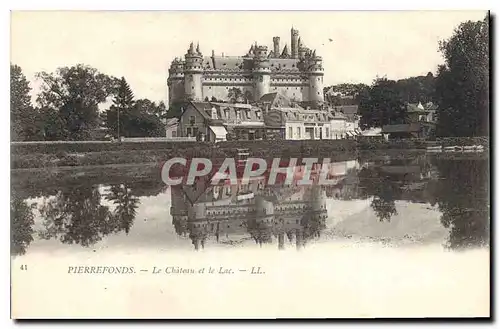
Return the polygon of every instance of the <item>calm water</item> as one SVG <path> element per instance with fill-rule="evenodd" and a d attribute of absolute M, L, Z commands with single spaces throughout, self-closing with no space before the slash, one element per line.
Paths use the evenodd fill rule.
<path fill-rule="evenodd" d="M 158 177 L 127 178 L 110 180 L 105 173 L 98 179 L 88 179 L 85 174 L 69 183 L 61 177 L 40 184 L 35 176 L 28 179 L 29 183 L 13 185 L 11 204 L 11 219 L 12 227 L 11 250 L 13 255 L 22 255 L 27 253 L 84 250 L 135 250 L 139 248 L 200 250 L 210 248 L 234 248 L 259 245 L 274 245 L 277 249 L 306 248 L 313 243 L 375 243 L 398 247 L 436 244 L 455 250 L 474 247 L 489 246 L 489 164 L 487 159 L 471 157 L 459 160 L 446 160 L 427 155 L 404 160 L 353 160 L 333 163 L 329 171 L 329 178 L 335 183 L 328 186 L 266 185 L 265 180 L 256 180 L 244 185 L 206 187 L 202 182 L 194 186 L 166 187 Z"/>

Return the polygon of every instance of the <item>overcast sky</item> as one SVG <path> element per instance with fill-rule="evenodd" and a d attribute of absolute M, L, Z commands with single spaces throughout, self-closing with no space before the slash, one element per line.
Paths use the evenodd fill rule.
<path fill-rule="evenodd" d="M 443 59 L 438 51 L 438 41 L 450 37 L 457 25 L 466 20 L 481 20 L 487 14 L 482 11 L 455 11 L 371 12 L 152 12 L 13 12 L 11 26 L 11 62 L 20 65 L 36 93 L 37 85 L 34 76 L 38 71 L 53 71 L 59 67 L 83 63 L 94 67 L 104 73 L 118 77 L 125 76 L 132 88 L 137 98 L 148 98 L 155 101 L 167 101 L 167 82 L 169 62 L 175 57 L 184 55 L 191 41 L 199 42 L 203 55 L 210 55 L 213 48 L 217 55 L 244 55 L 254 41 L 272 48 L 272 36 L 281 36 L 281 49 L 286 42 L 290 48 L 290 29 L 292 25 L 299 30 L 303 43 L 323 57 L 325 72 L 325 85 L 347 82 L 358 83 L 370 83 L 377 75 L 397 79 L 434 72 Z"/>

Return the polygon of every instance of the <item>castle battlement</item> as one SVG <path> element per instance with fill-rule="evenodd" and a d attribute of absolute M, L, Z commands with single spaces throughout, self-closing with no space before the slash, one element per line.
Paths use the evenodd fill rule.
<path fill-rule="evenodd" d="M 175 58 L 171 63 L 167 82 L 169 90 L 169 103 L 188 100 L 202 101 L 206 98 L 224 101 L 229 101 L 229 90 L 235 88 L 241 89 L 242 94 L 251 94 L 255 98 L 247 101 L 259 101 L 263 95 L 272 92 L 279 92 L 291 99 L 307 102 L 321 104 L 323 100 L 323 75 L 322 58 L 316 55 L 316 51 L 305 47 L 299 36 L 299 31 L 292 28 L 290 38 L 291 51 L 289 53 L 287 43 L 281 51 L 280 42 L 281 38 L 277 36 L 272 38 L 273 44 L 272 48 L 265 45 L 252 44 L 247 53 L 242 56 L 215 56 L 215 50 L 210 57 L 203 55 L 198 44 L 191 43 L 183 59 Z"/>

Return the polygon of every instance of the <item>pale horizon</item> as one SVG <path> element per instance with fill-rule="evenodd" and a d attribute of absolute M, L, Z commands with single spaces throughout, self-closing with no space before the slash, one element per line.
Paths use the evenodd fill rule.
<path fill-rule="evenodd" d="M 11 13 L 11 63 L 21 67 L 31 85 L 33 97 L 40 89 L 34 75 L 39 71 L 53 72 L 60 67 L 82 64 L 94 67 L 103 73 L 117 77 L 125 76 L 137 98 L 147 98 L 153 101 L 168 101 L 167 79 L 170 62 L 176 57 L 183 57 L 191 42 L 199 42 L 203 55 L 208 56 L 214 51 L 216 55 L 243 56 L 254 42 L 272 47 L 272 38 L 279 35 L 282 49 L 286 43 L 290 49 L 290 30 L 292 26 L 299 31 L 303 43 L 323 57 L 323 64 L 325 71 L 324 86 L 342 83 L 370 83 L 379 75 L 395 80 L 436 72 L 438 65 L 445 63 L 438 49 L 439 41 L 449 38 L 459 24 L 468 20 L 476 21 L 484 18 L 486 11 L 337 11 L 281 12 L 274 11 L 224 12 L 101 11 L 16 11 Z"/>

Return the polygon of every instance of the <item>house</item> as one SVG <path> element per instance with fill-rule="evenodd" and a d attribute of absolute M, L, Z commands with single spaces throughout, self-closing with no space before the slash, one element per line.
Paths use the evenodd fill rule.
<path fill-rule="evenodd" d="M 180 120 L 179 131 L 182 137 L 195 137 L 199 140 L 208 141 L 223 141 L 228 139 L 247 140 L 263 139 L 265 135 L 265 131 L 263 111 L 259 108 L 248 104 L 240 104 L 209 102 L 189 102 L 184 110 Z"/>
<path fill-rule="evenodd" d="M 349 138 L 352 138 L 361 135 L 362 133 L 359 127 L 360 118 L 358 114 L 358 105 L 341 105 L 339 106 L 335 106 L 330 109 L 330 113 L 332 114 L 332 129 L 337 132 L 333 133 L 335 134 Z M 340 124 L 344 124 L 341 130 L 339 127 Z M 342 123 L 338 120 L 344 120 Z"/>
<path fill-rule="evenodd" d="M 386 125 L 382 127 L 382 134 L 387 135 L 388 139 L 403 138 L 427 138 L 433 135 L 435 131 L 435 127 L 437 120 L 437 106 L 430 102 L 424 105 L 420 103 L 416 104 L 407 104 L 407 124 Z"/>
<path fill-rule="evenodd" d="M 210 104 L 214 110 L 212 110 L 217 119 L 221 120 L 222 124 L 227 131 L 230 138 L 238 140 L 259 140 L 265 138 L 265 133 L 264 114 L 261 108 L 249 104 L 229 103 L 219 103 L 211 102 Z"/>
<path fill-rule="evenodd" d="M 176 118 L 169 118 L 171 119 L 166 119 L 166 138 L 169 139 L 177 138 L 178 136 L 179 120 Z"/>
<path fill-rule="evenodd" d="M 300 107 L 288 108 L 283 107 L 276 109 L 272 109 L 267 112 L 265 118 L 265 123 L 267 131 L 282 139 L 294 140 L 315 139 L 331 139 L 331 129 L 328 112 L 316 110 L 306 110 Z"/>
<path fill-rule="evenodd" d="M 292 101 L 289 99 L 284 95 L 278 92 L 272 92 L 274 93 L 269 93 L 262 96 L 256 105 L 266 110 L 274 109 L 284 107 L 292 107 Z"/>
<path fill-rule="evenodd" d="M 182 137 L 194 137 L 200 141 L 217 141 L 226 140 L 227 132 L 220 119 L 218 119 L 217 110 L 208 102 L 194 102 L 190 101 L 185 105 L 179 123 L 178 134 Z"/>

